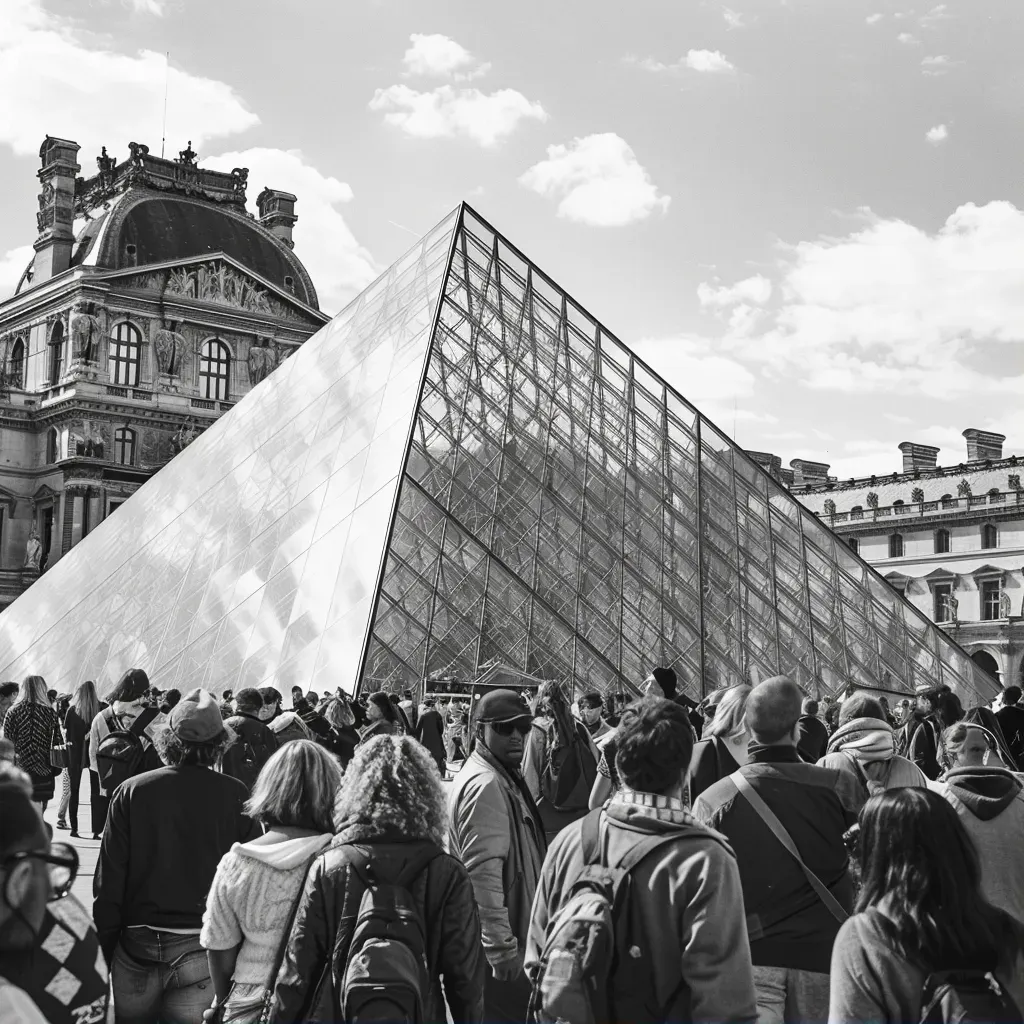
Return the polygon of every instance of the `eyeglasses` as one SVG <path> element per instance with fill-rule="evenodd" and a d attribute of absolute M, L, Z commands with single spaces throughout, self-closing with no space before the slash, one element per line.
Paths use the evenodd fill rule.
<path fill-rule="evenodd" d="M 505 737 L 509 737 L 515 732 L 523 736 L 529 733 L 532 724 L 530 720 L 523 719 L 510 722 L 488 723 L 499 736 Z"/>
<path fill-rule="evenodd" d="M 51 893 L 51 899 L 61 899 L 69 894 L 75 880 L 79 866 L 79 859 L 75 847 L 65 843 L 53 843 L 47 853 L 36 851 L 25 851 L 14 853 L 4 859 L 1 865 L 5 871 L 18 862 L 29 859 L 42 861 L 49 866 Z"/>

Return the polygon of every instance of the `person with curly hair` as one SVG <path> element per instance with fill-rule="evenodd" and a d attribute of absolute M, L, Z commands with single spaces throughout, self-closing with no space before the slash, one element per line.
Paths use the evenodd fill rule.
<path fill-rule="evenodd" d="M 468 871 L 458 859 L 442 851 L 447 824 L 444 794 L 436 765 L 427 750 L 409 735 L 379 735 L 358 747 L 346 771 L 335 805 L 336 836 L 330 847 L 312 864 L 301 896 L 275 988 L 270 1018 L 276 1024 L 317 1019 L 342 1020 L 339 985 L 331 986 L 334 1006 L 315 1007 L 319 970 L 327 962 L 333 979 L 343 978 L 356 919 L 354 915 L 371 878 L 382 883 L 404 880 L 424 927 L 430 987 L 422 1019 L 431 1022 L 445 1021 L 445 999 L 455 1024 L 474 1024 L 483 1020 L 484 962 L 478 913 Z"/>
<path fill-rule="evenodd" d="M 244 810 L 249 793 L 242 782 L 214 770 L 235 736 L 225 725 L 214 696 L 199 688 L 184 696 L 153 736 L 163 767 L 133 776 L 119 786 L 112 797 L 94 882 L 94 917 L 103 953 L 111 966 L 116 1022 L 161 1020 L 199 1024 L 214 995 L 206 955 L 200 940 L 203 911 L 219 862 L 235 843 L 247 843 L 261 831 Z"/>

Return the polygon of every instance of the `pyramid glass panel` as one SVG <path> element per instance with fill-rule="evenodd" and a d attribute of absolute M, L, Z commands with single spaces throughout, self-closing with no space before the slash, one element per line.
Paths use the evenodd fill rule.
<path fill-rule="evenodd" d="M 37 672 L 64 689 L 89 676 L 109 685 L 129 665 L 143 665 L 158 686 L 364 688 L 398 688 L 437 678 L 471 680 L 492 663 L 585 689 L 632 689 L 656 664 L 673 665 L 690 695 L 784 672 L 813 694 L 836 693 L 849 684 L 910 693 L 916 685 L 948 683 L 970 702 L 992 685 L 957 645 L 919 613 L 631 351 L 469 208 L 463 205 L 33 586 L 0 617 L 0 664 L 4 679 Z"/>

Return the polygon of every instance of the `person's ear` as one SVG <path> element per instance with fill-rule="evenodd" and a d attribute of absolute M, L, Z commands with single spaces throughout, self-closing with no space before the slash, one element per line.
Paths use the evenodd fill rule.
<path fill-rule="evenodd" d="M 4 887 L 4 895 L 12 909 L 20 909 L 26 901 L 31 888 L 33 869 L 32 861 L 24 860 L 15 864 L 8 874 Z"/>

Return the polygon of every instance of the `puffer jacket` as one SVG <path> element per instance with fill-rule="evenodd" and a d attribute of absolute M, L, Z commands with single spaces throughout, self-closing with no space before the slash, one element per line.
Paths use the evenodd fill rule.
<path fill-rule="evenodd" d="M 545 843 L 540 819 L 509 775 L 482 745 L 478 744 L 456 777 L 449 794 L 449 850 L 461 859 L 469 872 L 480 913 L 484 951 L 491 966 L 509 960 L 525 949 L 533 901 L 544 857 Z"/>
<path fill-rule="evenodd" d="M 856 718 L 843 724 L 830 738 L 825 756 L 817 761 L 817 765 L 843 772 L 857 779 L 860 799 L 856 808 L 858 812 L 870 796 L 873 789 L 885 790 L 904 787 L 926 787 L 928 780 L 920 768 L 910 760 L 894 753 L 894 731 L 888 723 L 876 718 Z"/>
<path fill-rule="evenodd" d="M 431 844 L 420 840 L 405 841 L 394 832 L 376 833 L 358 826 L 343 830 L 310 869 L 276 983 L 270 1021 L 274 1024 L 309 1021 L 322 965 L 331 957 L 332 990 L 336 999 L 365 886 L 350 865 L 360 852 L 370 855 L 376 877 L 391 880 L 400 874 L 402 867 Z M 480 938 L 480 922 L 467 870 L 453 857 L 440 851 L 409 888 L 426 928 L 427 954 L 431 983 L 424 1019 L 429 1024 L 445 1024 L 445 998 L 455 1024 L 477 1024 L 483 1020 L 483 991 L 486 968 Z M 340 1019 L 335 1005 L 327 1019 Z M 443 974 L 444 998 L 440 978 Z"/>

